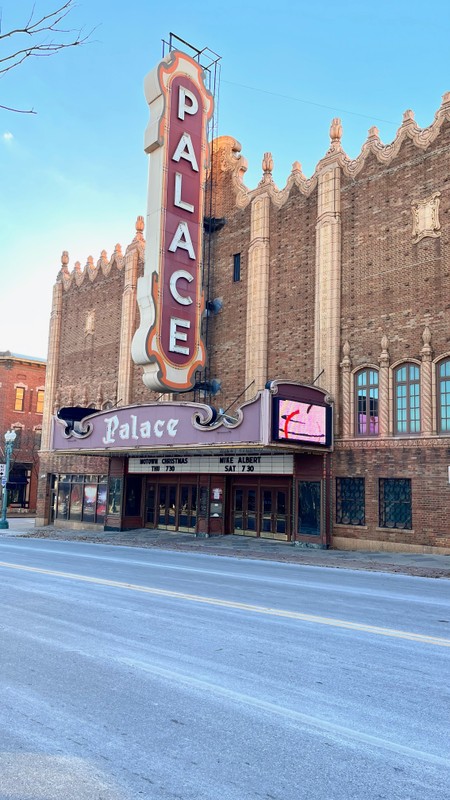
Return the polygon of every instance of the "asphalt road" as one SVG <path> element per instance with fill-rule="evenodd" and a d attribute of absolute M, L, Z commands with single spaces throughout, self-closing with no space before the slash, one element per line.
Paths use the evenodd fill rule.
<path fill-rule="evenodd" d="M 0 541 L 0 800 L 130 800 L 139 797 L 155 800 L 301 800 L 447 800 L 450 795 L 449 699 L 450 593 L 449 582 L 404 576 L 94 544 L 6 538 Z"/>

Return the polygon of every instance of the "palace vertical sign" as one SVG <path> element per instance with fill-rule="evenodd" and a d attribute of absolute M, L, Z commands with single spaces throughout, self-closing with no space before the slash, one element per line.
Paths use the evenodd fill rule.
<path fill-rule="evenodd" d="M 145 79 L 145 92 L 151 115 L 145 138 L 145 150 L 150 155 L 146 237 L 145 272 L 138 282 L 138 301 L 140 312 L 140 324 L 132 343 L 133 360 L 144 367 L 143 381 L 152 390 L 183 391 L 191 389 L 195 381 L 195 371 L 205 365 L 206 353 L 201 337 L 201 321 L 204 305 L 201 277 L 203 230 L 203 214 L 205 179 L 208 157 L 207 124 L 213 110 L 213 99 L 204 84 L 202 70 L 199 64 L 183 53 L 174 50 Z"/>

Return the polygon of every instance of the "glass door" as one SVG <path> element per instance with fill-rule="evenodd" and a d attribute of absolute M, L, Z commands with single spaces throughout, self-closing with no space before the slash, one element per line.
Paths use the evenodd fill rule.
<path fill-rule="evenodd" d="M 310 536 L 319 537 L 321 534 L 321 481 L 299 481 L 298 486 L 298 534 L 302 536 Z"/>
<path fill-rule="evenodd" d="M 176 526 L 176 509 L 177 485 L 169 484 L 171 485 L 161 484 L 158 487 L 158 501 L 157 505 L 158 511 L 158 527 L 172 529 L 174 530 Z"/>
<path fill-rule="evenodd" d="M 257 491 L 256 487 L 233 487 L 232 504 L 232 531 L 237 534 L 258 536 L 257 521 Z"/>
<path fill-rule="evenodd" d="M 260 536 L 266 538 L 288 539 L 288 493 L 286 489 L 282 488 L 269 488 L 261 487 L 261 519 Z"/>
<path fill-rule="evenodd" d="M 186 485 L 180 484 L 179 503 L 179 512 L 178 529 L 181 530 L 191 532 L 195 531 L 197 519 L 197 485 Z"/>

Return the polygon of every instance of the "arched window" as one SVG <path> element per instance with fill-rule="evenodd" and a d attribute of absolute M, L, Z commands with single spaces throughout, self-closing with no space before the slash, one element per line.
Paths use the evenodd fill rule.
<path fill-rule="evenodd" d="M 450 358 L 437 364 L 437 386 L 438 418 L 438 428 L 440 433 L 450 433 Z"/>
<path fill-rule="evenodd" d="M 376 436 L 379 432 L 378 405 L 378 371 L 374 369 L 365 369 L 358 372 L 355 376 L 355 405 L 356 435 L 363 436 Z"/>
<path fill-rule="evenodd" d="M 420 371 L 418 365 L 411 363 L 405 363 L 396 368 L 394 374 L 394 428 L 396 434 L 416 434 L 420 432 Z"/>

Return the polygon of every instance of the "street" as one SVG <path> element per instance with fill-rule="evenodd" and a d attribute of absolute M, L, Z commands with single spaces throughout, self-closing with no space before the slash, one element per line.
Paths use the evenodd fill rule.
<path fill-rule="evenodd" d="M 6 538 L 0 540 L 0 681 L 0 800 L 128 800 L 139 797 L 155 800 L 300 800 L 378 800 L 445 800 L 450 794 L 449 702 L 450 588 L 448 581 L 404 576 L 97 544 Z"/>

